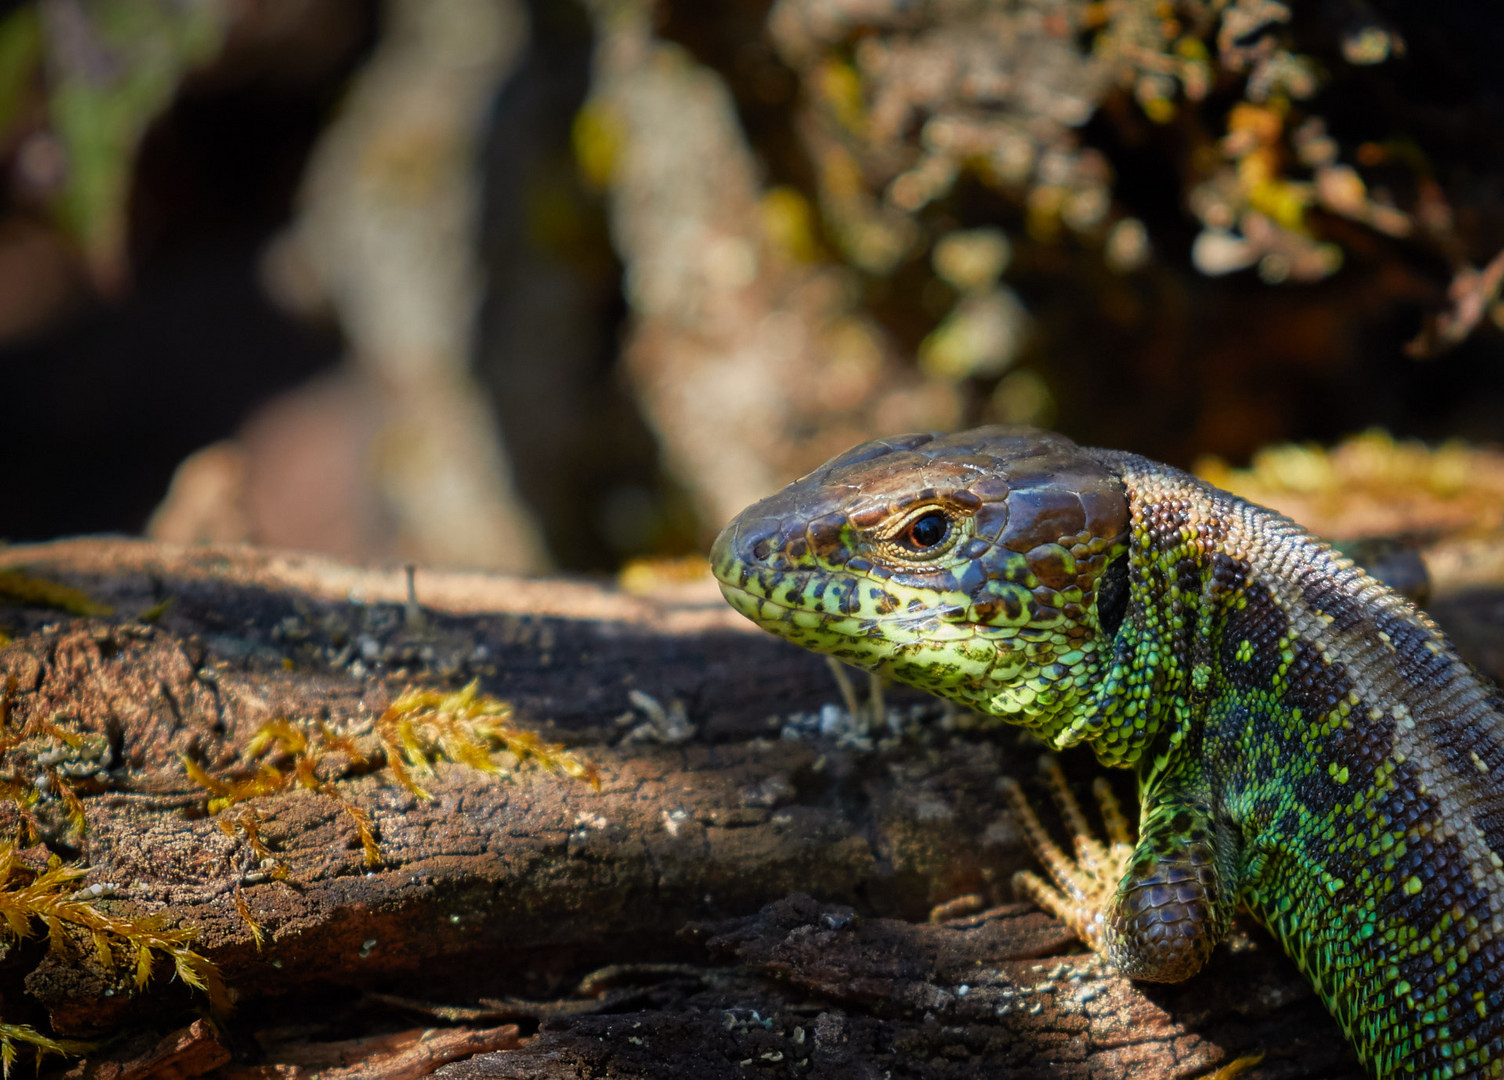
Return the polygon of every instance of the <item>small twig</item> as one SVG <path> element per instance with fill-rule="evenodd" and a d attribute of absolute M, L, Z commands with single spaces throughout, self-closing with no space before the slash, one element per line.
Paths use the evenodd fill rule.
<path fill-rule="evenodd" d="M 868 672 L 869 688 L 869 694 L 868 707 L 870 711 L 869 732 L 889 725 L 885 704 L 883 681 L 880 675 L 876 672 Z M 892 734 L 898 734 L 895 729 Z"/>
<path fill-rule="evenodd" d="M 845 665 L 833 657 L 827 657 L 827 662 L 849 713 L 854 720 L 860 715 L 860 707 L 854 687 L 845 669 Z"/>
<path fill-rule="evenodd" d="M 1481 271 L 1468 267 L 1458 270 L 1449 289 L 1450 308 L 1430 318 L 1420 333 L 1404 347 L 1407 355 L 1419 359 L 1432 358 L 1459 344 L 1468 337 L 1487 313 L 1490 306 L 1497 300 L 1504 285 L 1504 251 L 1500 251 Z"/>
<path fill-rule="evenodd" d="M 424 629 L 426 624 L 425 616 L 418 602 L 415 583 L 416 573 L 416 564 L 408 563 L 404 568 L 406 577 L 407 597 L 405 608 L 405 621 L 408 628 L 415 631 Z"/>

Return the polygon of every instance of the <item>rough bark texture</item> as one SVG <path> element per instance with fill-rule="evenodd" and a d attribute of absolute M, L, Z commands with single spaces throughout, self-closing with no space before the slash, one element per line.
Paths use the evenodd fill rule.
<path fill-rule="evenodd" d="M 1032 774 L 1036 752 L 1009 732 L 965 731 L 925 699 L 890 699 L 902 738 L 817 737 L 820 710 L 838 696 L 824 663 L 739 625 L 708 588 L 688 585 L 677 598 L 640 599 L 597 585 L 418 573 L 419 618 L 403 607 L 403 576 L 245 550 L 176 549 L 127 541 L 79 541 L 0 552 L 0 567 L 75 586 L 117 613 L 84 619 L 37 607 L 0 606 L 12 731 L 39 714 L 87 737 L 62 769 L 82 797 L 89 828 L 79 837 L 47 794 L 31 811 L 47 846 L 90 867 L 81 885 L 109 884 L 103 908 L 198 927 L 197 949 L 217 964 L 239 1002 L 217 1036 L 235 1064 L 191 1030 L 160 1038 L 201 1003 L 161 968 L 143 994 L 87 949 L 12 948 L 0 971 L 6 1022 L 49 1022 L 59 1035 L 155 1031 L 76 1068 L 86 1075 L 192 1076 L 223 1068 L 287 1077 L 317 1070 L 320 1052 L 368 1075 L 420 1075 L 459 1053 L 391 1034 L 412 1028 L 412 1012 L 475 1033 L 446 1036 L 462 1049 L 517 1021 L 522 1044 L 442 1066 L 444 1074 L 502 1077 L 687 1076 L 1193 1076 L 1242 1053 L 1266 1050 L 1259 1077 L 1359 1076 L 1341 1033 L 1274 945 L 1255 931 L 1221 950 L 1209 973 L 1179 987 L 1144 988 L 1105 974 L 1056 924 L 1022 906 L 929 924 L 931 907 L 973 893 L 979 906 L 1010 901 L 1009 876 L 1030 862 L 995 784 L 1002 773 Z M 234 773 L 254 732 L 276 718 L 361 734 L 408 685 L 457 687 L 471 680 L 515 705 L 517 723 L 565 743 L 600 771 L 601 788 L 525 765 L 502 777 L 440 763 L 423 801 L 382 770 L 330 753 L 317 766 L 333 792 L 294 788 L 237 805 L 222 818 L 254 810 L 270 862 L 206 811 L 207 793 L 185 775 L 180 753 L 219 776 Z M 382 863 L 368 870 L 347 804 L 367 810 L 378 833 Z M 646 692 L 673 718 L 679 702 L 689 726 L 653 722 Z M 0 761 L 11 776 L 30 769 L 26 743 Z M 241 903 L 267 935 L 259 953 Z M 153 624 L 138 618 L 171 597 Z"/>

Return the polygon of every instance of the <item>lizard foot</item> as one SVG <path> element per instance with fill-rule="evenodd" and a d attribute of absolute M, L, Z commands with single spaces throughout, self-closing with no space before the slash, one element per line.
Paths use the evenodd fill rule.
<path fill-rule="evenodd" d="M 1102 952 L 1105 917 L 1134 848 L 1133 836 L 1120 804 L 1104 777 L 1094 781 L 1093 789 L 1106 829 L 1106 842 L 1094 835 L 1075 796 L 1070 792 L 1057 760 L 1050 755 L 1040 759 L 1040 769 L 1072 837 L 1075 855 L 1069 857 L 1051 838 L 1016 781 L 1005 777 L 1002 789 L 1023 829 L 1029 845 L 1054 884 L 1027 870 L 1014 876 L 1014 887 L 1066 924 L 1078 938 L 1095 952 Z"/>

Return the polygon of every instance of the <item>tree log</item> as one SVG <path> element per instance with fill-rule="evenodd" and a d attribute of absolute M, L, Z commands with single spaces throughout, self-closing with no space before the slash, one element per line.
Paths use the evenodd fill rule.
<path fill-rule="evenodd" d="M 79 741 L 67 762 L 32 738 L 0 758 L 12 778 L 52 767 L 79 794 L 87 828 L 74 831 L 54 787 L 29 809 L 0 803 L 0 825 L 21 837 L 30 819 L 42 842 L 18 856 L 35 868 L 52 852 L 88 867 L 79 887 L 103 886 L 99 909 L 198 929 L 194 949 L 216 964 L 238 1004 L 219 1027 L 240 1071 L 297 1075 L 279 1049 L 411 1028 L 414 1010 L 431 1022 L 520 1023 L 522 1045 L 439 1066 L 439 1074 L 494 1077 L 667 1076 L 1190 1076 L 1262 1048 L 1258 1077 L 1361 1076 L 1339 1030 L 1277 947 L 1255 930 L 1234 936 L 1205 974 L 1178 987 L 1145 987 L 1107 973 L 1056 924 L 1022 905 L 930 924 L 934 905 L 973 895 L 972 908 L 1011 900 L 1010 876 L 1031 861 L 997 787 L 1003 773 L 1032 777 L 1038 749 L 1010 730 L 972 730 L 925 697 L 890 695 L 900 733 L 863 738 L 839 721 L 836 687 L 824 662 L 742 624 L 704 582 L 643 599 L 597 584 L 419 571 L 412 607 L 401 571 L 370 571 L 246 549 L 178 549 L 132 541 L 87 540 L 0 551 L 0 567 L 76 588 L 115 613 L 85 617 L 0 601 L 0 676 L 9 686 L 9 731 L 48 718 Z M 187 774 L 184 757 L 218 778 L 252 771 L 249 743 L 274 720 L 369 741 L 373 722 L 406 688 L 456 689 L 471 681 L 514 706 L 516 723 L 566 745 L 599 772 L 600 787 L 509 759 L 505 776 L 438 762 L 423 799 L 371 760 L 333 752 L 318 760 L 311 788 L 291 785 L 210 815 L 209 792 Z M 160 964 L 148 987 L 134 990 L 131 963 L 106 964 L 87 944 L 49 949 L 38 939 L 0 964 L 4 1021 L 40 1023 L 71 1037 L 165 1030 L 202 1002 Z M 370 815 L 381 859 L 368 867 L 351 806 Z M 128 1054 L 164 1056 L 140 1041 L 93 1055 L 83 1073 Z"/>

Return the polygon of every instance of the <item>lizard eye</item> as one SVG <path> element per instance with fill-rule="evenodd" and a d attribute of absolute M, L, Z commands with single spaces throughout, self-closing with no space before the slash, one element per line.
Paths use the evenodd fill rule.
<path fill-rule="evenodd" d="M 915 551 L 924 551 L 934 548 L 945 541 L 950 531 L 950 521 L 943 512 L 936 510 L 922 515 L 911 522 L 901 535 L 901 539 L 904 545 Z"/>

